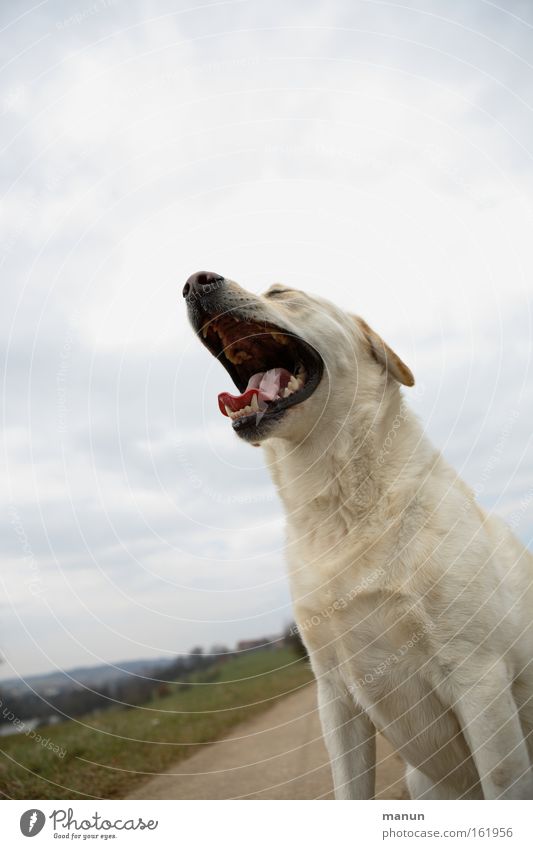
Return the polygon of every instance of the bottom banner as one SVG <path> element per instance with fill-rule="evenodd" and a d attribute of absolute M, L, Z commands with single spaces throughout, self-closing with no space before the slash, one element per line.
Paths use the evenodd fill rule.
<path fill-rule="evenodd" d="M 306 849 L 354 846 L 372 847 L 379 846 L 460 846 L 465 843 L 481 846 L 531 847 L 531 802 L 421 802 L 247 801 L 56 801 L 44 800 L 35 802 L 3 801 L 0 808 L 2 843 L 5 847 L 27 846 L 28 839 L 36 838 L 35 846 L 59 845 L 65 842 L 102 845 L 102 841 L 116 846 L 177 847 L 185 843 L 200 847 L 277 847 L 298 846 Z"/>

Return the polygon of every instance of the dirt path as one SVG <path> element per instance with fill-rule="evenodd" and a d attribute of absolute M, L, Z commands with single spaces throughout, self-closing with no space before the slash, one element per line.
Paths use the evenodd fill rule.
<path fill-rule="evenodd" d="M 130 797 L 137 799 L 328 799 L 332 798 L 332 784 L 326 752 L 321 736 L 314 685 L 309 685 L 302 690 L 280 701 L 265 713 L 239 726 L 228 738 L 204 747 L 190 758 L 177 764 L 173 769 L 149 780 L 138 788 Z M 408 798 L 403 777 L 403 764 L 383 738 L 378 739 L 377 789 L 379 798 L 398 799 Z"/>

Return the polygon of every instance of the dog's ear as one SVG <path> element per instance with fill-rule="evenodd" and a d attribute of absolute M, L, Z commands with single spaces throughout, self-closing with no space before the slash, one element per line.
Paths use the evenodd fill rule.
<path fill-rule="evenodd" d="M 413 386 L 415 382 L 413 374 L 401 359 L 384 341 L 363 319 L 358 316 L 354 316 L 355 321 L 372 356 L 384 369 L 390 375 L 400 383 L 407 386 Z"/>

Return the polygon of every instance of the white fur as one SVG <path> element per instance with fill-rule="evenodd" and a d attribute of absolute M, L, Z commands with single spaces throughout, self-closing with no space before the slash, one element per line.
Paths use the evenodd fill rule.
<path fill-rule="evenodd" d="M 420 425 L 402 400 L 398 382 L 409 371 L 363 322 L 322 300 L 291 289 L 282 295 L 257 297 L 230 283 L 229 309 L 233 301 L 252 318 L 264 320 L 296 333 L 319 350 L 327 367 L 322 382 L 312 397 L 290 410 L 263 442 L 268 464 L 286 510 L 288 530 L 288 565 L 296 619 L 318 682 L 320 712 L 338 799 L 370 799 L 374 794 L 375 729 L 387 737 L 406 761 L 410 794 L 415 798 L 533 799 L 531 764 L 533 741 L 533 558 L 499 518 L 482 513 L 469 489 L 426 439 Z"/>

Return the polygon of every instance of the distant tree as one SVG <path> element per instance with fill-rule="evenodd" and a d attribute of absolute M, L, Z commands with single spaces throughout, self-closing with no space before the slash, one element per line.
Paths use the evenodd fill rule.
<path fill-rule="evenodd" d="M 214 658 L 218 658 L 218 657 L 227 655 L 230 653 L 228 647 L 224 645 L 215 644 L 210 648 L 209 654 Z"/>
<path fill-rule="evenodd" d="M 202 669 L 209 665 L 213 662 L 211 658 L 205 655 L 203 647 L 197 646 L 190 650 L 187 664 L 190 671 L 195 670 Z"/>
<path fill-rule="evenodd" d="M 285 645 L 293 650 L 300 658 L 307 658 L 308 654 L 299 632 L 297 625 L 293 623 L 286 628 L 283 636 L 283 640 Z"/>
<path fill-rule="evenodd" d="M 182 656 L 176 656 L 176 658 L 163 666 L 158 668 L 157 673 L 153 676 L 164 681 L 170 681 L 172 682 L 183 678 L 187 669 L 187 660 Z"/>

